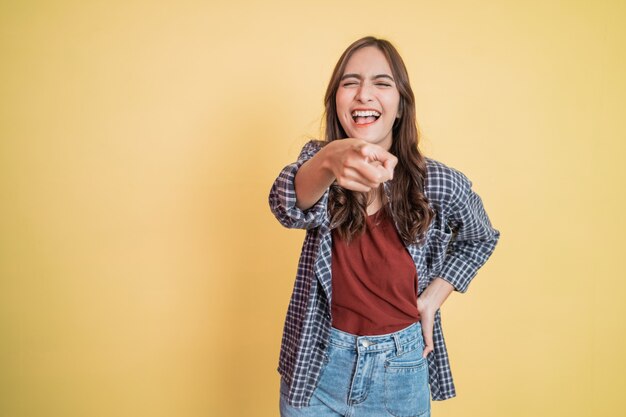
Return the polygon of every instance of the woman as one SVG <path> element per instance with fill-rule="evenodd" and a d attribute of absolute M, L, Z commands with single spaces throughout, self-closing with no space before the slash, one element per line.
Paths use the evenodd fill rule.
<path fill-rule="evenodd" d="M 471 189 L 472 183 L 462 172 L 420 154 L 414 97 L 404 64 L 396 49 L 388 41 L 366 36 L 349 46 L 336 64 L 325 97 L 326 138 L 324 142 L 310 141 L 303 148 L 297 161 L 285 167 L 273 184 L 269 198 L 271 210 L 284 227 L 307 229 L 293 292 L 286 316 L 279 361 L 281 416 L 430 416 L 430 399 L 443 400 L 456 396 L 441 326 L 440 307 L 452 291 L 465 292 L 474 276 L 494 251 L 500 232 L 492 227 L 479 196 Z"/>

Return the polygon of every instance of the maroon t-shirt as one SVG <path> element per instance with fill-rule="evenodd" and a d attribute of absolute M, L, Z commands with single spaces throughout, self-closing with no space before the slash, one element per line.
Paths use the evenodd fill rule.
<path fill-rule="evenodd" d="M 383 208 L 366 219 L 366 230 L 363 235 L 356 237 L 348 244 L 340 238 L 335 228 L 332 233 L 332 326 L 340 330 L 357 335 L 374 335 L 392 333 L 420 320 L 417 305 L 417 270 L 392 221 L 386 210 Z"/>

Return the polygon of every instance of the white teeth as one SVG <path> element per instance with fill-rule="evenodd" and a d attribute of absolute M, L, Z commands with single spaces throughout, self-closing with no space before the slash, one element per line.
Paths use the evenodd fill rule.
<path fill-rule="evenodd" d="M 352 112 L 352 116 L 355 117 L 359 116 L 364 117 L 372 116 L 379 117 L 380 115 L 380 113 L 376 111 L 372 110 L 364 111 L 357 111 L 359 110 Z"/>

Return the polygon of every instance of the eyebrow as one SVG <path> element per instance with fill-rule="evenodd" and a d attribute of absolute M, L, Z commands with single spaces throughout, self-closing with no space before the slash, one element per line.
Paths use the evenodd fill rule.
<path fill-rule="evenodd" d="M 362 79 L 361 75 L 359 74 L 353 73 L 349 73 L 343 75 L 340 80 L 341 81 L 348 78 L 356 78 L 360 80 Z M 387 78 L 394 82 L 396 81 L 389 75 L 387 74 L 379 74 L 374 76 L 373 75 L 372 79 Z"/>

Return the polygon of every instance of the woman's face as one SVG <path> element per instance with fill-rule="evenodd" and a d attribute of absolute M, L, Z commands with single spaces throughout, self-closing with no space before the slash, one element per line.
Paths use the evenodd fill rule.
<path fill-rule="evenodd" d="M 341 79 L 336 95 L 337 115 L 342 126 L 348 137 L 362 139 L 368 142 L 380 145 L 388 151 L 392 145 L 392 128 L 398 114 L 400 95 L 392 75 L 391 69 L 383 53 L 377 47 L 369 46 L 357 50 L 348 61 Z"/>

